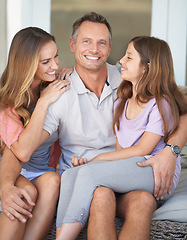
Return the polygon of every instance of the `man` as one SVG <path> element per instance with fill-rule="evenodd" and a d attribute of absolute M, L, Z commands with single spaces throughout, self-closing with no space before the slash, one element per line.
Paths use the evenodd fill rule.
<path fill-rule="evenodd" d="M 71 85 L 71 89 L 61 96 L 59 100 L 50 107 L 48 112 L 43 130 L 35 146 L 31 146 L 28 152 L 31 152 L 54 132 L 59 130 L 59 140 L 63 154 L 61 164 L 61 173 L 71 166 L 71 157 L 75 155 L 84 156 L 90 159 L 101 152 L 112 151 L 115 147 L 115 138 L 112 132 L 112 114 L 113 102 L 115 101 L 117 88 L 121 81 L 117 69 L 113 66 L 106 64 L 111 48 L 111 28 L 105 18 L 95 13 L 89 13 L 78 20 L 74 23 L 72 38 L 70 38 L 70 49 L 75 55 L 75 70 L 70 77 Z M 92 206 L 90 212 L 90 217 L 88 229 L 88 239 L 116 239 L 114 222 L 115 214 L 115 206 L 119 216 L 125 218 L 125 224 L 118 238 L 129 239 L 149 239 L 149 231 L 152 214 L 156 207 L 156 202 L 153 196 L 146 192 L 140 191 L 130 193 L 117 197 L 117 206 L 114 194 L 110 189 L 104 188 L 98 188 L 95 192 Z M 3 210 L 7 215 L 16 217 L 21 220 L 23 217 L 20 213 L 27 214 L 28 212 L 23 208 L 29 208 L 19 199 L 24 196 L 29 203 L 30 200 L 20 188 L 13 187 L 15 180 L 19 173 L 17 169 L 21 169 L 19 162 L 12 158 L 10 150 L 6 149 L 5 153 L 9 156 L 9 165 L 2 159 L 4 165 L 1 178 L 1 197 L 3 204 Z M 158 160 L 151 159 L 142 165 L 150 164 L 153 168 L 156 182 L 156 193 L 158 198 L 162 197 L 169 188 L 170 190 L 174 171 L 176 157 L 170 153 L 171 149 L 165 149 L 163 153 L 168 155 L 168 160 Z M 14 162 L 18 167 L 14 172 L 13 166 L 10 162 Z M 181 141 L 175 141 L 171 142 L 177 144 L 183 147 Z M 7 188 L 12 193 L 13 202 L 7 190 Z M 162 166 L 163 163 L 163 169 L 158 171 L 158 167 Z M 4 172 L 6 168 L 12 175 Z M 166 174 L 168 179 L 166 182 Z M 5 201 L 9 201 L 7 205 Z M 78 162 L 77 165 L 82 164 Z M 159 183 L 160 178 L 162 182 Z"/>

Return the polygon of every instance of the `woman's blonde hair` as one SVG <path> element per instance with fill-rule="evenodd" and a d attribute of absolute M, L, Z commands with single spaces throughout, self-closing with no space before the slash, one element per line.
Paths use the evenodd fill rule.
<path fill-rule="evenodd" d="M 39 28 L 35 27 L 29 27 L 21 30 L 15 35 L 12 41 L 9 52 L 8 61 L 7 65 L 1 77 L 0 82 L 0 111 L 9 108 L 14 110 L 19 115 L 24 127 L 27 125 L 30 119 L 30 113 L 28 109 L 33 99 L 33 95 L 30 87 L 33 81 L 38 65 L 39 61 L 39 57 L 41 49 L 45 44 L 51 41 L 55 42 L 55 38 L 51 35 L 45 31 Z"/>
<path fill-rule="evenodd" d="M 167 43 L 164 41 L 154 37 L 144 36 L 139 36 L 134 38 L 129 42 L 132 42 L 134 47 L 139 54 L 141 59 L 141 63 L 145 68 L 145 72 L 143 76 L 137 84 L 137 97 L 136 95 L 137 102 L 147 103 L 150 99 L 155 98 L 163 123 L 165 134 L 164 138 L 166 142 L 176 129 L 178 125 L 179 121 L 179 116 L 183 114 L 187 113 L 187 102 L 185 96 L 179 89 L 175 81 L 174 76 L 174 72 L 172 56 L 170 49 Z M 115 124 L 119 131 L 120 125 L 119 120 L 124 110 L 125 103 L 127 99 L 132 97 L 132 86 L 131 82 L 123 80 L 119 87 L 117 94 L 121 101 L 116 108 L 115 111 L 113 123 L 113 129 L 115 133 Z M 164 108 L 162 102 L 163 97 L 167 101 L 170 107 L 170 111 L 173 118 L 173 126 L 170 132 L 168 131 L 169 127 L 168 119 L 166 117 Z"/>
<path fill-rule="evenodd" d="M 39 57 L 40 51 L 43 46 L 50 41 L 55 41 L 54 37 L 45 31 L 39 28 L 35 27 L 29 27 L 21 30 L 15 35 L 12 41 L 9 52 L 8 61 L 7 65 L 2 75 L 0 82 L 0 110 L 7 108 L 7 107 L 14 108 L 23 121 L 25 127 L 30 119 L 30 113 L 28 112 L 28 108 L 30 104 L 33 97 L 30 87 L 31 85 L 37 69 L 39 61 Z"/>

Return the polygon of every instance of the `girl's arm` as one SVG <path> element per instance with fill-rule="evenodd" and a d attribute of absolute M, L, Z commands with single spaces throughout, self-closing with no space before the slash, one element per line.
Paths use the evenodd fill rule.
<path fill-rule="evenodd" d="M 56 80 L 43 90 L 39 99 L 37 102 L 35 109 L 32 115 L 29 123 L 19 136 L 18 140 L 13 143 L 10 147 L 12 151 L 16 156 L 19 159 L 23 162 L 25 162 L 29 161 L 30 157 L 40 144 L 44 142 L 49 136 L 49 134 L 47 131 L 43 130 L 43 126 L 45 119 L 45 118 L 49 105 L 56 101 L 61 95 L 63 93 L 69 89 L 69 86 L 68 86 L 70 82 L 67 80 Z"/>
<path fill-rule="evenodd" d="M 116 151 L 122 150 L 123 149 L 119 143 L 117 137 L 116 139 Z"/>
<path fill-rule="evenodd" d="M 100 154 L 98 155 L 90 161 L 88 162 L 101 161 L 112 161 L 116 160 L 125 159 L 137 156 L 142 156 L 149 155 L 154 149 L 160 140 L 161 138 L 161 136 L 157 134 L 149 132 L 145 132 L 141 138 L 138 144 L 127 148 L 120 148 L 118 141 L 116 141 L 116 151 Z"/>

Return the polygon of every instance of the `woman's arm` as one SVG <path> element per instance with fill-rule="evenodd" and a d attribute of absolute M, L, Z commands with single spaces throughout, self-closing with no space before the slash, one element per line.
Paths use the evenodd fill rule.
<path fill-rule="evenodd" d="M 116 149 L 120 149 L 112 152 L 104 153 L 98 155 L 90 161 L 88 162 L 101 161 L 112 161 L 116 160 L 125 159 L 137 156 L 142 156 L 149 155 L 154 149 L 160 140 L 161 138 L 161 136 L 157 134 L 149 132 L 145 132 L 141 138 L 138 144 L 127 148 L 121 149 L 120 148 L 118 141 L 117 141 L 116 145 Z"/>
<path fill-rule="evenodd" d="M 41 96 L 37 102 L 35 109 L 32 115 L 29 123 L 19 136 L 18 140 L 13 143 L 10 148 L 17 158 L 22 161 L 25 162 L 29 161 L 30 157 L 40 144 L 44 142 L 49 136 L 49 133 L 44 130 L 43 131 L 43 126 L 48 107 L 60 97 L 60 95 L 69 89 L 69 86 L 68 86 L 70 82 L 67 80 L 56 80 L 56 81 L 52 83 L 42 91 Z"/>
<path fill-rule="evenodd" d="M 1 207 L 3 212 L 12 220 L 16 218 L 23 222 L 24 222 L 24 218 L 26 221 L 26 215 L 27 217 L 31 214 L 30 211 L 29 211 L 31 207 L 29 206 L 33 206 L 35 205 L 28 193 L 25 189 L 19 188 L 15 186 L 16 182 L 17 179 L 20 174 L 22 166 L 22 164 L 15 156 L 6 146 L 5 148 L 0 163 L 0 193 Z M 25 200 L 27 201 L 23 201 L 23 197 Z"/>

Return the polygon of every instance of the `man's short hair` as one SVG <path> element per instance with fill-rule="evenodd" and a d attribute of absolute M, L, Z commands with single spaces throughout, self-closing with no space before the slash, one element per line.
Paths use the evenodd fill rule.
<path fill-rule="evenodd" d="M 101 15 L 95 12 L 91 12 L 89 13 L 88 13 L 83 16 L 76 21 L 73 25 L 72 38 L 73 38 L 75 42 L 76 40 L 76 36 L 77 38 L 78 31 L 81 25 L 84 21 L 88 21 L 92 22 L 97 23 L 105 24 L 108 29 L 109 33 L 109 39 L 111 44 L 112 40 L 112 30 L 110 25 L 104 16 Z"/>

